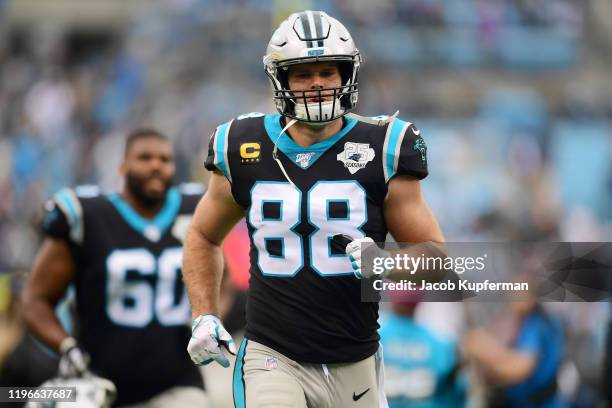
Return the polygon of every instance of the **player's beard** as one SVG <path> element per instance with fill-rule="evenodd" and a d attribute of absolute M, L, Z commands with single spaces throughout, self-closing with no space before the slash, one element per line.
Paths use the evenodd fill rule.
<path fill-rule="evenodd" d="M 147 193 L 144 187 L 145 184 L 151 176 L 143 177 L 137 175 L 133 173 L 126 173 L 126 186 L 134 198 L 140 202 L 145 207 L 151 208 L 158 206 L 164 202 L 166 195 L 172 184 L 172 179 L 165 180 L 165 187 L 162 194 L 155 194 Z"/>

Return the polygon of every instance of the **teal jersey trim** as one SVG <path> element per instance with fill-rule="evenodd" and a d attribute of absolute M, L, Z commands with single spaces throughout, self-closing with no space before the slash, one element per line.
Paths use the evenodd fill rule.
<path fill-rule="evenodd" d="M 61 190 L 55 195 L 54 199 L 66 217 L 70 226 L 70 236 L 73 241 L 80 244 L 83 238 L 82 211 L 81 206 L 74 192 L 66 188 Z"/>
<path fill-rule="evenodd" d="M 56 198 L 57 202 L 63 204 L 68 211 L 67 218 L 68 216 L 69 221 L 73 228 L 77 225 L 79 219 L 75 204 L 74 205 L 72 199 L 65 190 L 63 190 L 57 193 Z"/>
<path fill-rule="evenodd" d="M 120 214 L 130 226 L 146 238 L 153 241 L 159 240 L 173 223 L 179 211 L 181 204 L 181 195 L 177 188 L 173 187 L 167 191 L 164 205 L 158 214 L 151 220 L 146 219 L 136 212 L 128 203 L 123 200 L 119 194 L 115 193 L 107 195 L 108 200 L 112 203 Z M 158 231 L 158 239 L 154 239 L 146 233 L 153 228 Z"/>
<path fill-rule="evenodd" d="M 75 206 L 73 203 L 72 199 L 65 190 L 63 190 L 57 193 L 56 200 L 61 202 L 65 205 L 68 210 L 69 214 L 65 214 L 68 216 L 69 220 L 75 223 L 78 221 L 78 214 Z"/>
<path fill-rule="evenodd" d="M 73 315 L 71 311 L 73 306 L 75 306 L 76 298 L 75 288 L 74 284 L 70 284 L 67 289 L 64 296 L 56 305 L 55 310 L 55 314 L 62 326 L 65 332 L 74 335 L 73 330 Z"/>
<path fill-rule="evenodd" d="M 245 399 L 245 388 L 243 374 L 244 376 L 244 357 L 245 349 L 248 341 L 245 337 L 242 342 L 240 347 L 235 361 L 235 365 L 233 375 L 233 392 L 234 404 L 235 408 L 246 408 Z"/>
<path fill-rule="evenodd" d="M 392 126 L 390 133 L 388 137 L 388 141 L 385 152 L 386 158 L 386 169 L 387 179 L 391 179 L 395 175 L 396 169 L 395 165 L 396 157 L 400 155 L 399 148 L 402 146 L 397 146 L 403 141 L 402 135 L 402 131 L 407 124 L 407 122 L 397 119 L 395 119 L 390 126 Z"/>
<path fill-rule="evenodd" d="M 228 146 L 228 133 L 231 122 L 227 122 L 219 126 L 217 131 L 215 147 L 215 160 L 217 164 L 226 177 L 231 181 L 231 177 L 228 169 L 228 165 L 225 159 Z"/>
<path fill-rule="evenodd" d="M 303 147 L 298 144 L 286 133 L 281 136 L 278 142 L 278 149 L 282 152 L 297 166 L 302 169 L 307 169 L 312 165 L 331 147 L 353 129 L 358 122 L 356 119 L 345 117 L 345 126 L 336 134 L 322 141 L 307 147 Z M 274 145 L 282 129 L 280 122 L 281 114 L 265 115 L 264 122 L 266 132 Z"/>

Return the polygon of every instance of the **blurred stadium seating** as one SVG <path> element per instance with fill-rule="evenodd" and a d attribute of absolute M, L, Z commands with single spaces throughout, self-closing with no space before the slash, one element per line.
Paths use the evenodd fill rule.
<path fill-rule="evenodd" d="M 607 0 L 492 0 L 300 0 L 283 2 L 274 0 L 133 0 L 77 1 L 0 0 L 0 276 L 28 270 L 39 242 L 38 225 L 41 205 L 50 194 L 63 186 L 96 182 L 107 190 L 118 189 L 117 165 L 125 133 L 139 124 L 157 127 L 172 137 L 177 147 L 178 179 L 207 181 L 202 165 L 209 136 L 216 125 L 246 111 L 273 111 L 268 83 L 260 61 L 273 26 L 295 9 L 322 9 L 346 23 L 366 60 L 360 79 L 360 114 L 371 116 L 396 112 L 417 125 L 428 143 L 430 175 L 422 187 L 449 241 L 508 240 L 609 241 L 612 237 L 612 6 Z M 571 304 L 556 310 L 565 320 L 579 360 L 602 361 L 604 324 L 610 313 L 608 304 Z M 584 385 L 596 401 L 599 367 L 577 362 L 581 380 L 574 384 L 573 395 Z M 598 320 L 581 326 L 581 319 L 593 311 Z M 5 303 L 8 292 L 0 290 L 0 305 Z"/>

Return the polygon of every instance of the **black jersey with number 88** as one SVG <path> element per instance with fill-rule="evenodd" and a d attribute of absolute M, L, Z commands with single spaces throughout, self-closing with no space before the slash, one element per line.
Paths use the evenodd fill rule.
<path fill-rule="evenodd" d="M 332 244 L 333 235 L 344 234 L 354 238 L 370 237 L 377 241 L 384 241 L 387 231 L 383 215 L 383 202 L 387 192 L 387 183 L 396 175 L 408 175 L 421 179 L 427 175 L 426 148 L 418 130 L 411 124 L 392 117 L 363 118 L 355 115 L 346 115 L 341 132 L 309 147 L 301 147 L 286 134 L 279 135 L 284 124 L 280 116 L 251 113 L 239 117 L 218 127 L 211 139 L 206 164 L 207 169 L 221 171 L 230 182 L 234 200 L 245 209 L 251 242 L 250 288 L 247 305 L 247 337 L 270 347 L 297 361 L 315 363 L 335 363 L 359 361 L 375 353 L 378 348 L 378 304 L 360 302 L 360 282 L 354 277 L 349 258 Z M 278 138 L 278 156 L 292 184 L 273 158 L 273 147 Z"/>

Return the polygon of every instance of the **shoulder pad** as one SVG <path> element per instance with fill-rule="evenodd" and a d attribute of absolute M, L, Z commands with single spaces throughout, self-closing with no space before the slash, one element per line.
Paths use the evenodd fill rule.
<path fill-rule="evenodd" d="M 237 121 L 250 118 L 254 118 L 261 117 L 265 116 L 265 114 L 260 112 L 249 112 L 251 113 L 246 113 L 238 116 L 234 119 L 237 120 Z"/>
<path fill-rule="evenodd" d="M 182 183 L 178 185 L 178 188 L 181 194 L 188 195 L 202 195 L 205 191 L 205 189 L 203 185 L 199 183 L 193 182 L 190 182 L 186 183 Z"/>
<path fill-rule="evenodd" d="M 349 113 L 345 116 L 362 122 L 379 126 L 384 126 L 391 122 L 396 118 L 400 111 L 396 111 L 392 116 L 385 115 L 381 115 L 372 117 L 368 117 L 359 115 L 353 113 Z"/>
<path fill-rule="evenodd" d="M 426 153 L 427 149 L 424 140 L 420 135 L 420 131 L 410 122 L 395 118 L 388 126 L 383 146 L 382 159 L 385 182 L 387 182 L 396 175 L 409 175 L 421 179 L 425 178 L 428 174 Z"/>
<path fill-rule="evenodd" d="M 75 187 L 74 192 L 79 198 L 91 198 L 96 197 L 101 195 L 101 190 L 99 186 L 95 185 L 83 185 Z"/>
<path fill-rule="evenodd" d="M 235 119 L 233 119 L 228 122 L 222 124 L 217 127 L 210 141 L 209 157 L 206 162 L 210 162 L 209 170 L 217 168 L 216 169 L 220 170 L 231 183 L 232 181 L 231 175 L 229 167 L 227 153 L 228 153 L 229 143 L 228 141 L 230 129 Z"/>
<path fill-rule="evenodd" d="M 56 193 L 53 198 L 53 200 L 67 219 L 70 226 L 70 237 L 73 242 L 80 244 L 83 240 L 83 209 L 75 191 L 69 188 L 64 188 Z"/>

